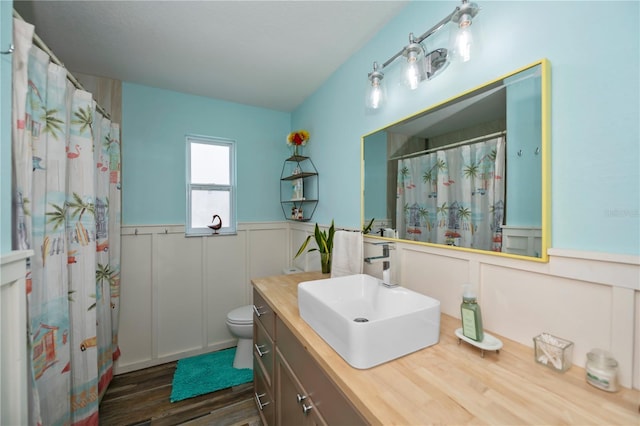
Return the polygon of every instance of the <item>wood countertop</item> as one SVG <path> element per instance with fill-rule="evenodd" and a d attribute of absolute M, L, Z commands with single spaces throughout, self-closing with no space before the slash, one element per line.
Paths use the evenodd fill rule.
<path fill-rule="evenodd" d="M 441 316 L 440 340 L 438 344 L 378 366 L 365 370 L 355 369 L 347 363 L 300 317 L 297 302 L 297 283 L 330 277 L 317 272 L 295 274 L 252 279 L 254 286 L 336 385 L 371 424 L 398 425 L 448 424 L 535 425 L 567 424 L 578 425 L 640 425 L 640 391 L 623 388 L 615 393 L 604 392 L 586 383 L 584 369 L 574 365 L 565 373 L 558 373 L 535 362 L 532 348 L 493 334 L 502 340 L 504 346 L 499 353 L 487 352 L 482 359 L 479 349 L 463 342 L 459 344 L 454 332 L 461 325 L 459 320 L 445 314 Z"/>

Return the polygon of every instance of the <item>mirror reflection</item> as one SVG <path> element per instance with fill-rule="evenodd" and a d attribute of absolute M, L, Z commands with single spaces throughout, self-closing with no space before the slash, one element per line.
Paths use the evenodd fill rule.
<path fill-rule="evenodd" d="M 363 224 L 367 225 L 373 219 L 372 234 L 411 241 L 546 259 L 546 208 L 543 171 L 547 152 L 544 129 L 548 129 L 547 114 L 548 97 L 542 81 L 548 81 L 547 61 L 539 61 L 532 65 L 500 78 L 393 125 L 363 137 L 364 169 L 363 203 L 364 211 Z"/>

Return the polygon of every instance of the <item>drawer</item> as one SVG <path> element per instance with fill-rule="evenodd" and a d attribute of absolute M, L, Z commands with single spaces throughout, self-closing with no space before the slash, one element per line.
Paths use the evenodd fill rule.
<path fill-rule="evenodd" d="M 266 332 L 266 331 L 260 322 L 254 323 L 253 349 L 254 357 L 264 368 L 265 379 L 268 386 L 272 387 L 272 381 L 274 369 L 274 364 L 275 354 L 273 341 Z"/>
<path fill-rule="evenodd" d="M 253 302 L 254 318 L 254 322 L 259 322 L 264 328 L 267 334 L 274 340 L 275 334 L 275 313 L 260 294 L 254 288 L 253 295 Z"/>
<path fill-rule="evenodd" d="M 280 352 L 310 398 L 312 398 L 316 407 L 326 422 L 331 425 L 363 425 L 367 423 L 342 393 L 324 373 L 321 368 L 297 339 L 278 317 L 276 320 L 277 346 Z"/>
<path fill-rule="evenodd" d="M 275 414 L 276 406 L 271 389 L 267 384 L 261 367 L 257 359 L 254 359 L 254 396 L 257 408 L 263 422 L 266 426 L 275 425 Z"/>

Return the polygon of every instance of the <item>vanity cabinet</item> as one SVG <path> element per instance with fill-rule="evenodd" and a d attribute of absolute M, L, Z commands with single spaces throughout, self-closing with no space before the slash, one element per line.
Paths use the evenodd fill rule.
<path fill-rule="evenodd" d="M 261 417 L 262 423 L 266 425 L 271 425 L 275 424 L 275 412 L 276 408 L 274 394 L 274 387 L 275 347 L 274 343 L 275 329 L 275 314 L 270 307 L 258 293 L 254 290 L 253 301 L 253 324 L 254 384 L 254 394 L 257 407 Z"/>
<path fill-rule="evenodd" d="M 280 184 L 280 201 L 284 216 L 286 219 L 305 222 L 311 219 L 316 208 L 318 201 L 319 190 L 318 185 L 318 172 L 310 158 L 305 156 L 297 155 L 293 155 L 285 160 L 282 168 Z"/>
<path fill-rule="evenodd" d="M 277 399 L 278 400 L 277 411 L 278 424 L 283 426 L 290 425 L 311 426 L 326 425 L 326 423 L 319 414 L 314 401 L 298 381 L 296 376 L 283 358 L 278 352 L 277 361 L 278 380 Z"/>
<path fill-rule="evenodd" d="M 355 426 L 368 424 L 343 394 L 326 375 L 318 364 L 286 325 L 273 311 L 258 292 L 254 288 L 254 388 L 256 402 L 263 424 L 280 426 L 339 425 Z"/>
<path fill-rule="evenodd" d="M 285 416 L 291 411 L 306 414 L 307 424 L 313 424 L 347 425 L 354 426 L 368 424 L 342 393 L 325 374 L 323 370 L 285 324 L 276 316 L 276 333 L 277 337 L 276 348 L 276 373 L 278 382 L 276 394 L 278 415 L 281 415 L 278 425 L 293 425 L 302 423 L 295 423 L 295 416 L 290 423 Z M 295 394 L 291 395 L 293 389 Z"/>

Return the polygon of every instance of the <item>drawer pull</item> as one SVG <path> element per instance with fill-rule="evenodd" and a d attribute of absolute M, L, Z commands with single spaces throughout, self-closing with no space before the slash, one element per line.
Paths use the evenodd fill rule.
<path fill-rule="evenodd" d="M 311 411 L 313 407 L 312 405 L 308 405 L 302 404 L 302 410 L 305 415 L 306 415 Z"/>
<path fill-rule="evenodd" d="M 253 309 L 258 318 L 259 317 L 263 316 L 262 315 L 267 313 L 267 311 L 260 312 L 260 309 L 264 308 L 264 306 L 261 306 L 257 307 L 254 303 L 253 308 Z"/>
<path fill-rule="evenodd" d="M 262 349 L 264 349 L 266 345 L 262 345 L 254 344 L 254 346 L 260 358 L 261 356 L 261 359 L 264 355 L 269 353 L 269 350 L 262 351 Z"/>
<path fill-rule="evenodd" d="M 255 393 L 255 399 L 258 406 L 261 411 L 262 411 L 264 407 L 268 405 L 271 402 L 269 401 L 268 401 L 264 403 L 261 402 L 260 398 L 265 396 L 267 394 L 263 393 L 259 395 L 257 394 L 259 393 Z"/>
<path fill-rule="evenodd" d="M 307 396 L 305 395 L 297 394 L 297 401 L 299 405 L 302 401 L 306 400 Z"/>

